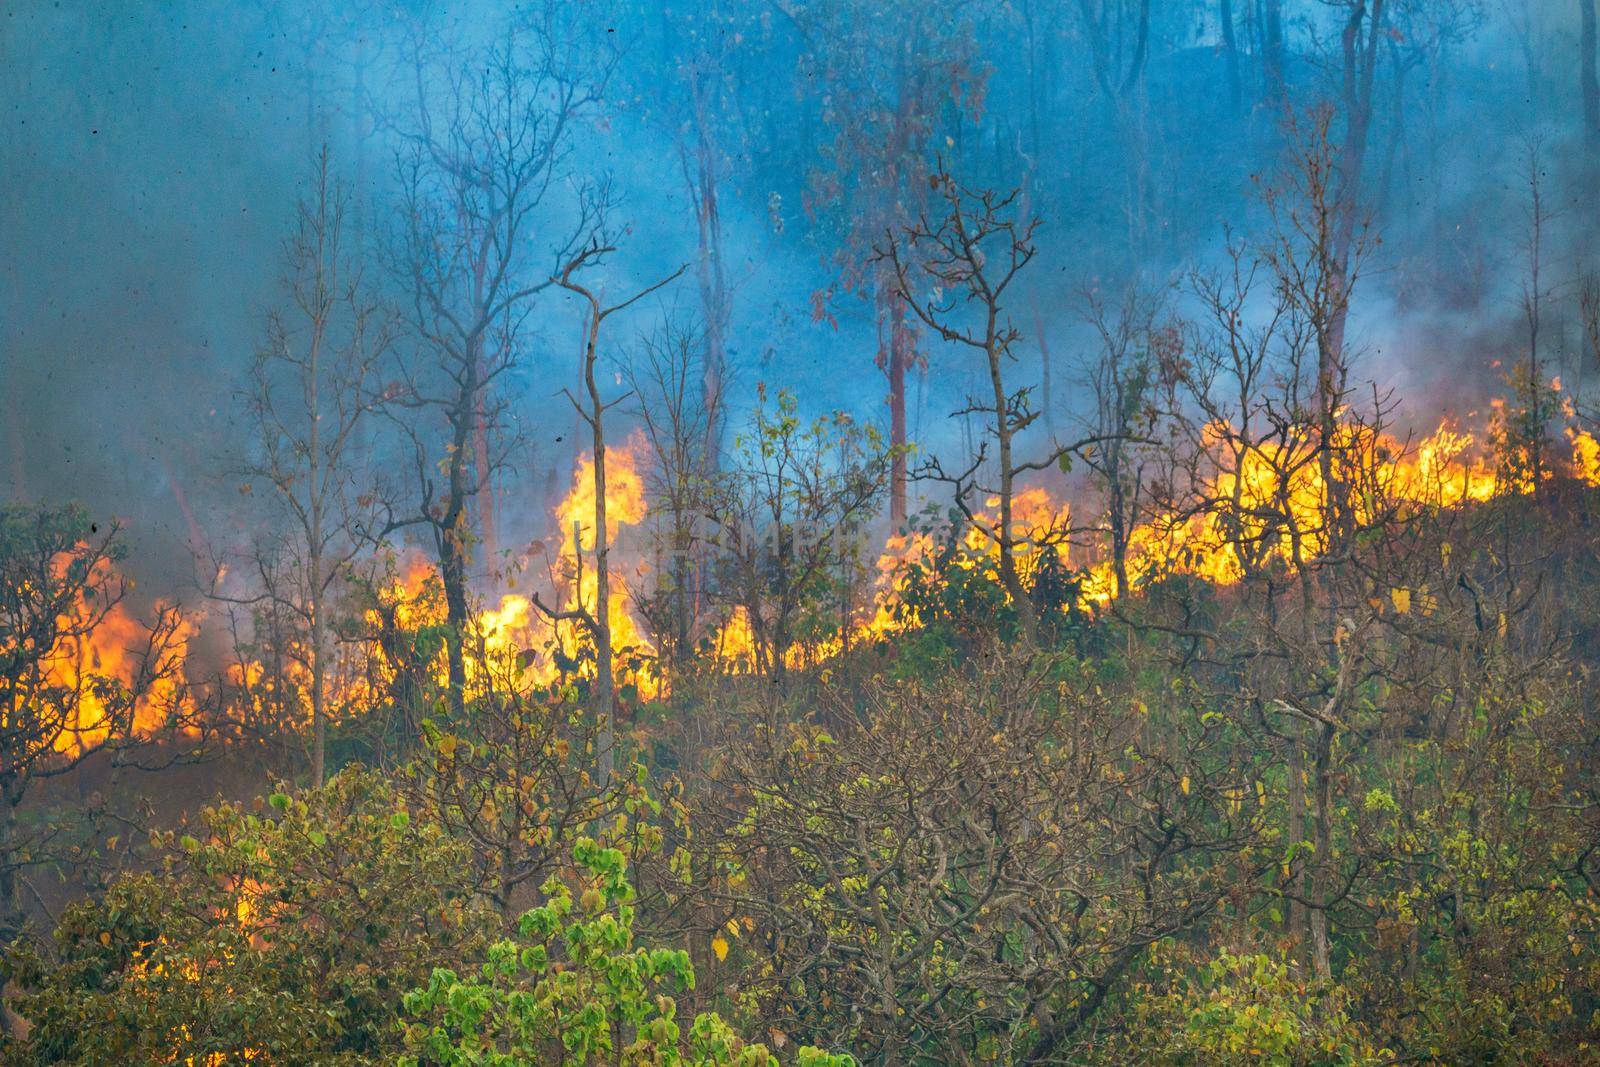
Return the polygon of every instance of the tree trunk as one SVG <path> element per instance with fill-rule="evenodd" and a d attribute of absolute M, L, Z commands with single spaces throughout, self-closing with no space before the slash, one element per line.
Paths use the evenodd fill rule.
<path fill-rule="evenodd" d="M 13 848 L 16 836 L 16 823 L 15 806 L 4 790 L 0 790 L 0 935 L 8 944 L 20 931 L 22 921 L 17 881 L 17 870 Z"/>
<path fill-rule="evenodd" d="M 1335 728 L 1329 723 L 1320 723 L 1317 729 L 1314 759 L 1314 820 L 1312 844 L 1313 848 L 1307 882 L 1307 899 L 1311 901 L 1309 910 L 1313 972 L 1318 981 L 1326 983 L 1331 980 L 1329 929 L 1327 906 L 1327 873 L 1330 869 L 1332 805 L 1332 749 Z"/>
<path fill-rule="evenodd" d="M 1230 99 L 1233 108 L 1237 111 L 1241 105 L 1242 91 L 1238 51 L 1235 36 L 1234 18 L 1231 0 L 1219 0 L 1219 20 L 1226 60 Z"/>
<path fill-rule="evenodd" d="M 1580 76 L 1585 140 L 1592 154 L 1600 154 L 1600 79 L 1597 75 L 1597 50 L 1600 46 L 1595 0 L 1579 0 L 1581 22 L 1580 39 Z"/>
<path fill-rule="evenodd" d="M 15 809 L 5 791 L 0 789 L 0 939 L 9 944 L 21 934 L 23 922 L 19 901 L 16 870 L 12 848 L 16 831 Z M 11 1000 L 16 991 L 13 983 L 8 980 L 0 991 L 0 1033 L 18 1037 L 25 1033 L 26 1022 L 11 1008 Z"/>
<path fill-rule="evenodd" d="M 596 574 L 596 600 L 593 612 L 593 637 L 596 649 L 595 712 L 600 728 L 600 751 L 598 755 L 598 785 L 603 789 L 609 785 L 614 767 L 615 723 L 616 710 L 609 612 L 609 551 L 607 543 L 607 502 L 606 445 L 603 424 L 604 408 L 595 376 L 596 349 L 601 317 L 596 305 L 590 322 L 585 350 L 585 383 L 591 405 L 589 423 L 592 434 L 594 485 L 594 555 Z"/>
<path fill-rule="evenodd" d="M 720 223 L 720 210 L 715 150 L 706 131 L 710 119 L 699 78 L 695 76 L 691 84 L 695 121 L 695 137 L 692 161 L 688 148 L 679 147 L 686 179 L 696 211 L 698 252 L 697 277 L 705 336 L 701 386 L 702 402 L 706 416 L 703 458 L 706 473 L 714 472 L 719 466 L 722 429 L 721 400 L 726 360 L 726 333 L 731 309 L 724 268 Z"/>
<path fill-rule="evenodd" d="M 316 288 L 319 313 L 315 321 L 306 382 L 310 417 L 309 476 L 309 521 L 306 564 L 308 575 L 305 608 L 308 617 L 312 681 L 311 691 L 312 733 L 311 778 L 313 787 L 321 788 L 325 780 L 326 731 L 323 648 L 324 537 L 322 448 L 321 441 L 322 411 L 320 405 L 320 361 L 325 324 L 320 310 L 324 307 L 325 287 L 322 272 L 322 258 L 319 254 Z"/>
<path fill-rule="evenodd" d="M 603 430 L 598 420 L 594 427 L 595 533 L 596 596 L 594 638 L 596 646 L 596 705 L 601 727 L 599 762 L 599 783 L 602 789 L 609 784 L 614 764 L 614 736 L 615 702 L 609 609 L 609 554 L 606 539 L 607 506 L 606 498 L 605 449 Z"/>
<path fill-rule="evenodd" d="M 879 357 L 887 376 L 889 387 L 891 466 L 890 495 L 890 518 L 892 523 L 903 523 L 907 516 L 908 477 L 907 472 L 906 373 L 914 358 L 914 337 L 906 321 L 905 306 L 897 289 L 890 289 L 881 299 L 882 314 L 887 320 L 887 348 Z"/>
<path fill-rule="evenodd" d="M 452 710 L 458 714 L 463 710 L 465 681 L 464 648 L 469 622 L 467 591 L 467 448 L 470 429 L 474 422 L 474 399 L 477 394 L 476 363 L 472 363 L 453 417 L 453 445 L 448 464 L 448 495 L 438 537 L 441 577 L 445 595 L 447 614 L 446 640 L 449 698 Z"/>
<path fill-rule="evenodd" d="M 1306 803 L 1304 750 L 1299 736 L 1289 739 L 1290 755 L 1288 767 L 1287 846 L 1295 846 L 1306 840 Z M 1290 880 L 1291 897 L 1288 902 L 1287 927 L 1291 938 L 1298 943 L 1305 939 L 1308 931 L 1308 910 L 1305 906 L 1307 883 L 1305 859 L 1297 848 L 1295 858 L 1298 864 Z"/>
<path fill-rule="evenodd" d="M 313 620 L 311 625 L 312 675 L 312 689 L 311 693 L 313 734 L 312 741 L 311 776 L 314 788 L 324 785 L 326 772 L 326 750 L 327 728 L 323 639 L 323 626 L 319 611 L 313 608 Z"/>
<path fill-rule="evenodd" d="M 1264 12 L 1263 41 L 1263 69 L 1267 104 L 1279 107 L 1286 99 L 1284 42 L 1283 35 L 1282 0 L 1266 0 Z"/>
<path fill-rule="evenodd" d="M 1024 587 L 1016 566 L 1012 506 L 1015 469 L 1013 454 L 1013 427 L 1009 411 L 1008 397 L 1002 380 L 1002 360 L 1005 355 L 997 340 L 998 324 L 995 312 L 991 307 L 987 332 L 989 342 L 986 347 L 994 406 L 999 468 L 999 528 L 997 532 L 999 574 L 1002 584 L 1017 610 L 1025 644 L 1031 648 L 1037 643 L 1037 617 L 1030 597 Z"/>
<path fill-rule="evenodd" d="M 1349 303 L 1347 279 L 1354 237 L 1372 110 L 1372 90 L 1386 0 L 1374 0 L 1369 14 L 1364 4 L 1356 6 L 1342 33 L 1345 133 L 1340 150 L 1339 175 L 1332 199 L 1332 209 L 1336 212 L 1329 284 L 1331 318 L 1319 357 L 1324 361 L 1319 371 L 1325 375 L 1334 367 L 1343 370 L 1343 348 Z M 1364 21 L 1366 44 L 1362 43 Z"/>
<path fill-rule="evenodd" d="M 1121 480 L 1121 441 L 1112 441 L 1107 444 L 1108 460 L 1106 466 L 1108 490 L 1108 518 L 1111 528 L 1111 545 L 1113 557 L 1113 569 L 1118 600 L 1125 602 L 1129 591 L 1127 564 L 1128 547 L 1132 518 L 1127 513 L 1126 493 Z"/>
<path fill-rule="evenodd" d="M 492 573 L 498 556 L 494 494 L 489 453 L 485 390 L 479 389 L 474 407 L 473 445 L 474 453 L 474 472 L 477 482 L 476 499 L 485 565 Z M 485 372 L 479 352 L 479 377 Z"/>

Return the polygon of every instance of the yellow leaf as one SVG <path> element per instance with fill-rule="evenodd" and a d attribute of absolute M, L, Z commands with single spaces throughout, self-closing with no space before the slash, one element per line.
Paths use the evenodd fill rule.
<path fill-rule="evenodd" d="M 1190 793 L 1191 785 L 1191 781 L 1189 776 L 1185 775 L 1180 780 L 1180 787 L 1183 794 L 1187 795 Z"/>
<path fill-rule="evenodd" d="M 1411 603 L 1411 593 L 1409 589 L 1404 587 L 1396 587 L 1391 590 L 1391 600 L 1396 611 L 1401 614 L 1405 614 L 1410 611 Z"/>
<path fill-rule="evenodd" d="M 725 960 L 729 947 L 728 941 L 719 934 L 713 938 L 711 943 L 714 954 L 719 962 Z"/>

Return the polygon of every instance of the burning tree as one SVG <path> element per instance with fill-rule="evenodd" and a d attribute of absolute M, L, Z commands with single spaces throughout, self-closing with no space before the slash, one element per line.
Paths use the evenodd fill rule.
<path fill-rule="evenodd" d="M 638 402 L 638 415 L 653 459 L 645 486 L 652 500 L 657 580 L 652 594 L 641 607 L 661 647 L 664 678 L 668 681 L 690 663 L 704 605 L 708 564 L 702 517 L 704 498 L 721 461 L 711 448 L 721 421 L 723 400 L 720 384 L 714 389 L 707 387 L 714 375 L 704 367 L 698 337 L 671 322 L 645 338 L 625 369 L 628 385 Z"/>
<path fill-rule="evenodd" d="M 1172 391 L 1181 361 L 1182 337 L 1174 325 L 1158 322 L 1160 301 L 1129 288 L 1119 305 L 1111 308 L 1098 293 L 1088 293 L 1086 313 L 1100 341 L 1097 354 L 1087 368 L 1087 390 L 1094 404 L 1086 419 L 1089 433 L 1101 441 L 1100 448 L 1084 448 L 1080 457 L 1102 491 L 1105 533 L 1113 582 L 1111 589 L 1094 588 L 1096 596 L 1112 593 L 1121 600 L 1130 593 L 1129 559 L 1143 514 L 1148 484 L 1162 465 L 1160 450 L 1151 446 L 1158 430 L 1166 424 L 1165 411 L 1175 407 Z"/>
<path fill-rule="evenodd" d="M 716 555 L 716 594 L 735 612 L 720 636 L 719 656 L 736 660 L 746 658 L 782 692 L 803 622 L 815 637 L 828 636 L 834 649 L 848 645 L 862 548 L 861 538 L 891 478 L 892 450 L 874 427 L 859 425 L 842 411 L 804 421 L 792 394 L 780 392 L 770 407 L 763 388 L 752 429 L 736 439 L 734 454 L 707 490 L 704 515 L 709 543 Z"/>
<path fill-rule="evenodd" d="M 593 537 L 595 596 L 592 608 L 583 603 L 581 564 L 575 576 L 578 588 L 574 606 L 561 610 L 550 609 L 535 597 L 535 603 L 553 621 L 578 621 L 594 640 L 596 657 L 595 712 L 602 732 L 599 756 L 599 779 L 602 786 L 609 782 L 614 760 L 616 704 L 613 664 L 612 577 L 610 573 L 605 413 L 626 398 L 604 399 L 596 375 L 601 330 L 607 319 L 673 282 L 687 270 L 686 265 L 615 304 L 606 304 L 596 288 L 580 280 L 581 273 L 602 263 L 616 248 L 604 239 L 601 222 L 586 247 L 564 264 L 551 282 L 580 299 L 584 312 L 582 371 L 582 400 L 567 389 L 563 391 L 590 432 L 593 500 Z M 575 563 L 581 548 L 579 530 L 573 530 Z"/>
<path fill-rule="evenodd" d="M 431 968 L 480 955 L 494 916 L 471 893 L 465 846 L 447 835 L 424 811 L 409 810 L 382 776 L 352 766 L 323 786 L 303 793 L 274 792 L 257 812 L 229 803 L 204 810 L 195 836 L 167 831 L 157 834 L 160 865 L 117 882 L 104 899 L 77 901 L 56 930 L 57 963 L 25 947 L 7 960 L 28 988 L 19 1004 L 34 1026 L 25 1040 L 4 1050 L 26 1062 L 164 1062 L 168 1063 L 293 1062 L 393 1063 L 402 1046 L 400 992 L 426 980 Z"/>
<path fill-rule="evenodd" d="M 556 274 L 590 239 L 593 219 L 585 199 L 574 224 L 546 243 L 542 212 L 559 182 L 575 125 L 599 101 L 612 67 L 609 44 L 583 56 L 581 21 L 565 5 L 550 0 L 522 18 L 520 28 L 466 64 L 434 53 L 432 41 L 417 40 L 412 55 L 417 114 L 401 132 L 406 149 L 400 155 L 401 212 L 392 263 L 407 298 L 415 351 L 399 359 L 386 404 L 410 451 L 417 495 L 389 524 L 389 531 L 415 525 L 429 532 L 443 583 L 451 632 L 447 640 L 450 697 L 459 711 L 465 679 L 463 640 L 469 622 L 468 569 L 476 544 L 494 558 L 493 479 L 518 444 L 502 390 L 521 354 L 521 333 L 531 298 L 556 283 Z M 544 253 L 550 255 L 543 270 L 532 266 Z M 477 504 L 477 531 L 470 510 Z"/>
<path fill-rule="evenodd" d="M 131 585 L 115 568 L 125 553 L 116 523 L 100 526 L 79 506 L 46 511 L 10 505 L 0 509 L 0 921 L 8 933 L 15 933 L 22 919 L 21 877 L 26 870 L 53 862 L 69 826 L 60 817 L 28 821 L 24 804 L 35 787 L 100 758 L 115 766 L 162 767 L 177 759 L 176 742 L 201 743 L 204 725 L 180 672 L 192 626 L 174 605 L 158 604 L 148 625 L 130 617 L 123 604 Z M 175 743 L 160 750 L 152 746 L 161 741 Z"/>

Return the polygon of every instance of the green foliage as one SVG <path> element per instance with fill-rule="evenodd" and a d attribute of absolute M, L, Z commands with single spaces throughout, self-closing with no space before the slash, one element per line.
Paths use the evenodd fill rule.
<path fill-rule="evenodd" d="M 508 688 L 470 701 L 462 715 L 423 719 L 418 757 L 406 768 L 398 787 L 468 849 L 475 885 L 508 920 L 531 901 L 544 880 L 568 861 L 574 842 L 585 834 L 622 849 L 631 861 L 660 847 L 661 832 L 655 821 L 661 805 L 649 792 L 647 771 L 642 764 L 624 762 L 602 786 L 594 773 L 600 748 L 600 724 L 590 710 L 577 701 L 570 686 L 552 694 L 524 693 Z"/>
<path fill-rule="evenodd" d="M 1587 865 L 1594 849 L 1594 823 L 1584 814 L 1590 789 L 1584 760 L 1592 747 L 1572 710 L 1502 691 L 1490 678 L 1476 692 L 1470 726 L 1458 742 L 1418 745 L 1410 756 L 1420 783 L 1408 783 L 1405 803 L 1378 804 L 1383 816 L 1365 850 L 1382 858 L 1381 874 L 1362 903 L 1374 926 L 1370 935 L 1346 939 L 1351 959 L 1342 980 L 1365 1001 L 1369 1017 L 1391 1043 L 1446 1062 L 1555 1062 L 1572 1053 L 1595 1054 L 1595 1006 L 1600 1004 L 1600 903 Z M 1462 767 L 1472 767 L 1472 780 L 1459 779 Z"/>
<path fill-rule="evenodd" d="M 934 508 L 910 519 L 911 534 L 930 547 L 901 562 L 894 576 L 899 593 L 890 615 L 899 623 L 916 623 L 904 637 L 896 636 L 895 669 L 903 677 L 936 676 L 919 668 L 925 665 L 936 673 L 958 651 L 970 655 L 989 642 L 1014 642 L 1019 632 L 1019 614 L 1000 578 L 997 558 L 989 543 L 961 536 L 963 526 L 957 510 L 941 517 Z M 1040 622 L 1040 637 L 1048 647 L 1070 646 L 1083 639 L 1090 624 L 1081 599 L 1081 578 L 1066 565 L 1064 546 L 1047 545 L 1018 559 L 1020 577 Z"/>
<path fill-rule="evenodd" d="M 864 536 L 888 482 L 893 452 L 874 426 L 859 423 L 843 411 L 804 420 L 794 394 L 780 390 L 771 404 L 763 387 L 750 431 L 736 437 L 730 462 L 708 486 L 704 507 L 709 527 L 708 544 L 715 550 L 718 594 L 730 607 L 743 609 L 750 624 L 757 670 L 781 677 L 791 648 L 800 641 L 814 645 L 836 635 L 865 580 Z"/>
<path fill-rule="evenodd" d="M 1142 995 L 1132 1009 L 1126 1056 L 1139 1061 L 1214 1067 L 1249 1064 L 1273 1067 L 1343 1067 L 1390 1062 L 1390 1054 L 1375 1049 L 1348 1015 L 1348 994 L 1337 988 L 1323 988 L 1294 978 L 1289 964 L 1282 958 L 1259 953 L 1240 955 L 1225 952 L 1179 978 L 1167 992 Z"/>
<path fill-rule="evenodd" d="M 685 1034 L 677 1020 L 676 994 L 694 988 L 695 973 L 686 951 L 634 946 L 635 901 L 622 852 L 580 838 L 573 850 L 579 895 L 565 881 L 552 877 L 543 887 L 548 901 L 520 917 L 517 938 L 494 943 L 477 977 L 465 978 L 448 968 L 435 969 L 427 986 L 405 995 L 406 1012 L 418 1020 L 407 1030 L 408 1064 L 438 1064 L 453 1067 L 506 1067 L 526 1063 L 768 1066 L 778 1062 L 765 1045 L 744 1042 L 715 1014 L 698 1015 Z M 810 1067 L 848 1067 L 850 1058 L 802 1048 L 797 1061 Z"/>
<path fill-rule="evenodd" d="M 399 997 L 441 961 L 472 955 L 481 941 L 486 918 L 466 893 L 464 850 L 434 825 L 414 818 L 379 775 L 348 768 L 322 789 L 299 795 L 276 792 L 261 815 L 227 803 L 206 811 L 197 835 L 160 834 L 161 869 L 121 880 L 100 900 L 74 904 L 55 931 L 57 959 L 19 950 L 9 962 L 20 985 L 29 990 L 16 1007 L 33 1025 L 27 1040 L 7 1050 L 13 1062 L 62 1063 L 260 1061 L 329 1064 L 390 1062 L 399 1050 Z"/>

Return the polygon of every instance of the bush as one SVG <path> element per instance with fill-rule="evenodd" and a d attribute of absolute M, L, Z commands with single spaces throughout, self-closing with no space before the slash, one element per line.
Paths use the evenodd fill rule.
<path fill-rule="evenodd" d="M 434 825 L 415 823 L 382 778 L 349 768 L 322 788 L 299 796 L 275 793 L 263 815 L 227 803 L 204 813 L 205 837 L 161 835 L 166 854 L 159 872 L 123 878 L 101 899 L 70 907 L 55 932 L 57 958 L 17 950 L 9 962 L 25 993 L 16 1006 L 33 1027 L 7 1061 L 91 1064 L 149 1062 L 390 1063 L 400 1051 L 399 998 L 439 961 L 478 952 L 487 920 L 467 892 L 465 850 Z"/>
<path fill-rule="evenodd" d="M 1391 1061 L 1389 1054 L 1376 1052 L 1347 1014 L 1345 993 L 1337 987 L 1323 988 L 1294 979 L 1285 960 L 1264 954 L 1235 955 L 1225 951 L 1179 981 L 1168 991 L 1135 1001 L 1127 1056 L 1135 1061 L 1225 1067 L 1229 1065 L 1269 1065 L 1273 1067 L 1338 1067 Z"/>
<path fill-rule="evenodd" d="M 743 1041 L 715 1012 L 697 1015 L 686 1036 L 677 1021 L 674 994 L 694 988 L 695 974 L 686 950 L 634 947 L 632 894 L 622 853 L 582 838 L 573 849 L 581 890 L 575 903 L 569 884 L 553 876 L 544 885 L 547 902 L 521 916 L 517 937 L 494 944 L 477 978 L 463 978 L 448 968 L 435 969 L 428 985 L 405 996 L 405 1009 L 418 1021 L 407 1030 L 408 1064 L 493 1065 L 612 1062 L 671 1065 L 776 1065 L 777 1059 L 764 1045 Z M 807 1067 L 846 1067 L 852 1059 L 802 1047 L 796 1061 Z"/>

